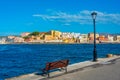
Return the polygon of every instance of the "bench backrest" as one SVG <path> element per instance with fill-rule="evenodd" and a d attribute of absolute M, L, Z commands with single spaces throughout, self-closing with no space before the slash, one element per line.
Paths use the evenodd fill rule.
<path fill-rule="evenodd" d="M 46 66 L 45 70 L 49 70 L 57 68 L 67 67 L 67 66 L 69 62 L 69 60 L 59 60 L 61 61 L 50 62 L 46 64 Z"/>

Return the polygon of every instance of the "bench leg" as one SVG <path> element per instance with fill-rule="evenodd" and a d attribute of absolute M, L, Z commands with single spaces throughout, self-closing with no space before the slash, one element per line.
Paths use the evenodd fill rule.
<path fill-rule="evenodd" d="M 65 70 L 65 73 L 67 73 L 67 67 L 63 67 L 65 68 L 61 68 L 61 70 Z"/>
<path fill-rule="evenodd" d="M 43 71 L 43 74 L 46 74 L 49 79 L 50 76 L 49 71 Z"/>
<path fill-rule="evenodd" d="M 48 74 L 48 78 L 51 76 L 49 75 L 51 74 L 47 73 Z"/>
<path fill-rule="evenodd" d="M 65 73 L 67 73 L 67 67 L 65 67 Z"/>

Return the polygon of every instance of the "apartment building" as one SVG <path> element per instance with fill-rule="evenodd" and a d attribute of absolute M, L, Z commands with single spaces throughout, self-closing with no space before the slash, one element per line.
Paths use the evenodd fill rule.
<path fill-rule="evenodd" d="M 20 37 L 15 37 L 14 40 L 15 43 L 20 43 L 24 42 L 24 39 Z"/>
<path fill-rule="evenodd" d="M 108 40 L 111 42 L 115 41 L 114 40 L 114 36 L 110 35 L 108 35 Z"/>
<path fill-rule="evenodd" d="M 58 40 L 61 36 L 61 32 L 59 31 L 52 30 L 48 32 L 44 35 L 44 40 Z"/>
<path fill-rule="evenodd" d="M 114 35 L 114 41 L 120 42 L 120 35 L 116 35 L 115 37 Z"/>
<path fill-rule="evenodd" d="M 80 33 L 76 33 L 72 32 L 73 33 L 67 32 L 63 32 L 61 35 L 62 38 L 79 38 L 80 37 Z"/>
<path fill-rule="evenodd" d="M 88 40 L 88 34 L 81 34 L 80 41 L 80 43 L 88 43 L 89 38 Z"/>

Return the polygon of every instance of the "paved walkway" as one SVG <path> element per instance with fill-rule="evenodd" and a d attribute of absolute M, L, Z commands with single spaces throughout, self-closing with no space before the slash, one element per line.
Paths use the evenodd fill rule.
<path fill-rule="evenodd" d="M 45 79 L 48 80 L 120 80 L 120 59 L 119 59 L 115 61 L 114 60 L 111 62 L 105 63 L 104 65 L 104 63 L 98 66 L 94 67 L 89 67 L 84 70 L 80 71 L 77 71 L 72 73 L 57 77 L 49 79 Z"/>
<path fill-rule="evenodd" d="M 47 77 L 47 76 L 36 75 L 35 73 L 21 76 L 16 77 L 8 79 L 5 80 L 120 80 L 120 56 L 115 56 L 111 58 L 102 58 L 100 59 L 96 62 L 89 61 L 78 63 L 71 65 L 68 66 L 68 73 L 66 74 L 63 73 L 65 72 L 58 71 L 50 73 L 50 76 L 52 77 L 48 78 Z"/>

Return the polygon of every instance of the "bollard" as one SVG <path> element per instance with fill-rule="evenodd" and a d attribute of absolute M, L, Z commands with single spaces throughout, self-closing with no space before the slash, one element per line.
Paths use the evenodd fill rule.
<path fill-rule="evenodd" d="M 107 54 L 106 58 L 107 57 L 108 58 L 113 57 L 113 54 Z"/>

